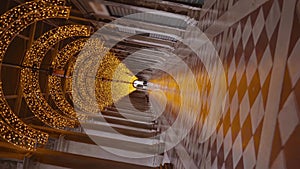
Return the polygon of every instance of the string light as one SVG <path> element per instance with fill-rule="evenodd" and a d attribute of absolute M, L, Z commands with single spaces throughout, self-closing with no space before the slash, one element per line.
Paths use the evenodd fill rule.
<path fill-rule="evenodd" d="M 22 121 L 13 113 L 11 113 L 10 108 L 9 110 L 7 106 L 0 106 L 0 113 L 5 122 L 9 125 L 13 127 L 13 129 L 21 133 L 25 136 L 31 138 L 35 140 L 37 140 L 38 143 L 44 144 L 47 142 L 48 138 L 48 134 L 32 128 L 27 125 Z M 0 97 L 2 98 L 4 97 L 2 87 L 2 82 L 0 82 Z M 4 103 L 6 102 L 2 99 L 0 99 L 0 105 L 6 104 Z"/>
<path fill-rule="evenodd" d="M 72 99 L 72 73 L 73 73 L 76 61 L 76 58 L 72 58 L 69 62 L 68 67 L 66 72 L 66 76 L 64 89 L 71 97 Z"/>
<path fill-rule="evenodd" d="M 78 71 L 74 73 L 75 78 L 75 82 L 73 78 L 73 90 L 72 94 L 74 95 L 73 100 L 75 107 L 84 112 L 94 113 L 98 113 L 106 107 L 112 104 L 135 90 L 136 90 L 132 85 L 133 81 L 137 79 L 127 67 L 122 63 L 120 61 L 113 53 L 109 52 L 107 48 L 103 47 L 103 43 L 97 39 L 91 39 L 88 43 L 84 49 L 84 51 L 80 53 L 75 66 Z M 98 69 L 88 69 L 93 67 L 99 62 Z M 95 87 L 90 86 L 94 83 Z M 92 76 L 96 73 L 95 77 Z"/>
<path fill-rule="evenodd" d="M 76 126 L 76 120 L 63 116 L 51 108 L 51 107 L 43 97 L 41 91 L 39 84 L 39 72 L 35 72 L 34 70 L 27 68 L 21 69 L 21 86 L 22 86 L 25 99 L 29 107 L 36 117 L 48 125 L 55 128 L 74 127 Z M 48 51 L 58 42 L 65 39 L 76 36 L 90 36 L 90 29 L 88 26 L 76 25 L 68 25 L 66 26 L 59 27 L 48 32 L 43 35 L 37 40 L 33 43 L 32 47 L 28 50 L 26 54 L 23 62 L 23 66 L 28 67 L 32 67 L 38 69 L 40 68 L 43 59 Z"/>
<path fill-rule="evenodd" d="M 71 118 L 76 118 L 76 113 L 74 109 L 68 102 L 65 98 L 62 89 L 61 78 L 57 76 L 53 75 L 50 75 L 48 81 L 48 85 L 51 96 L 54 102 L 59 109 L 66 115 Z M 69 60 L 75 55 L 82 50 L 87 39 L 79 39 L 65 46 L 54 59 L 52 63 L 52 68 L 55 70 L 63 70 Z"/>
<path fill-rule="evenodd" d="M 24 3 L 11 9 L 2 15 L 0 17 L 0 30 L 4 31 L 7 30 L 6 28 L 16 21 L 16 20 L 20 18 L 24 15 L 26 15 L 31 12 L 38 9 L 43 8 L 49 7 L 49 5 L 59 6 L 62 5 L 62 7 L 65 3 L 65 0 L 40 0 L 36 2 L 33 1 L 27 2 Z"/>
<path fill-rule="evenodd" d="M 0 135 L 3 139 L 12 144 L 19 147 L 30 151 L 35 150 L 36 140 L 33 139 L 20 134 L 13 129 L 8 125 L 6 124 L 1 120 L 0 121 Z"/>
<path fill-rule="evenodd" d="M 16 35 L 23 30 L 29 25 L 40 20 L 51 18 L 69 18 L 70 9 L 69 7 L 59 6 L 64 4 L 64 1 L 60 0 L 54 0 L 50 2 L 49 0 L 42 0 L 37 2 L 28 2 L 24 4 L 18 6 L 10 10 L 3 14 L 0 18 L 0 59 L 0 69 L 2 62 L 3 58 L 9 45 Z M 4 97 L 3 92 L 1 80 L 0 81 L 0 101 L 1 113 L 2 120 L 0 120 L 1 126 L 1 135 L 3 139 L 21 148 L 29 150 L 33 150 L 34 145 L 37 143 L 45 144 L 48 139 L 48 134 L 39 131 L 32 128 L 27 125 L 22 121 L 13 113 Z"/>
<path fill-rule="evenodd" d="M 77 112 L 81 114 L 92 113 L 100 113 L 97 103 L 94 99 L 95 98 L 94 94 L 95 90 L 94 86 L 95 82 L 95 76 L 97 72 L 94 68 L 102 57 L 108 52 L 108 49 L 103 46 L 103 42 L 96 38 L 90 38 L 86 43 L 84 48 L 79 54 L 77 58 L 73 69 L 72 82 L 72 90 L 73 102 Z"/>
<path fill-rule="evenodd" d="M 127 95 L 136 90 L 132 85 L 133 81 L 137 79 L 129 69 L 122 63 L 120 61 L 113 53 L 109 52 L 101 61 L 99 66 L 97 75 L 96 80 L 96 98 L 100 109 L 103 110 L 105 106 L 106 107 L 119 100 L 123 97 Z"/>
<path fill-rule="evenodd" d="M 41 8 L 42 9 L 32 11 L 27 14 L 22 16 L 21 18 L 16 20 L 16 21 L 6 28 L 7 31 L 3 31 L 0 36 L 1 37 L 0 44 L 0 61 L 2 61 L 5 53 L 9 45 L 16 35 L 26 28 L 29 25 L 37 21 L 50 18 L 68 18 L 69 16 L 70 8 L 57 6 L 49 6 L 51 7 Z"/>

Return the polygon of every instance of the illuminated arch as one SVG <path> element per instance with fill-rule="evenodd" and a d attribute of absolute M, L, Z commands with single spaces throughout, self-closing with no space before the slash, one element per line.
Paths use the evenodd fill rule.
<path fill-rule="evenodd" d="M 48 79 L 48 86 L 52 99 L 58 108 L 66 115 L 71 118 L 76 118 L 76 113 L 74 109 L 65 98 L 62 88 L 61 78 L 59 76 L 51 75 Z M 52 63 L 52 67 L 54 71 L 58 70 L 62 70 L 64 73 L 64 69 L 68 61 L 72 59 L 75 55 L 81 51 L 84 46 L 87 39 L 79 39 L 77 40 L 72 42 L 65 46 L 54 59 Z"/>
<path fill-rule="evenodd" d="M 9 45 L 12 41 L 17 35 L 19 33 L 31 24 L 38 21 L 50 18 L 69 18 L 70 8 L 63 6 L 65 2 L 64 0 L 54 0 L 50 2 L 50 0 L 41 0 L 36 2 L 28 2 L 24 4 L 18 6 L 10 10 L 3 14 L 0 18 L 0 60 L 0 71 L 3 58 Z M 33 146 L 37 143 L 45 144 L 47 141 L 49 136 L 45 133 L 38 130 L 34 129 L 27 125 L 13 113 L 4 97 L 3 93 L 2 84 L 0 78 L 0 108 L 1 106 L 0 115 L 2 120 L 0 120 L 1 126 L 1 132 L 0 134 L 3 139 L 19 147 L 24 149 L 33 150 Z M 11 134 L 7 134 L 9 130 Z"/>
<path fill-rule="evenodd" d="M 29 107 L 36 117 L 49 126 L 60 129 L 66 127 L 70 127 L 72 128 L 76 126 L 76 120 L 67 117 L 60 114 L 54 110 L 52 108 L 43 97 L 39 84 L 39 73 L 27 67 L 32 67 L 36 69 L 40 68 L 42 61 L 48 51 L 58 42 L 65 39 L 76 36 L 90 36 L 90 27 L 86 26 L 78 25 L 68 25 L 66 26 L 59 27 L 48 32 L 43 35 L 37 40 L 33 44 L 31 48 L 27 52 L 24 59 L 23 64 L 26 68 L 21 70 L 21 85 L 23 89 L 25 100 Z"/>

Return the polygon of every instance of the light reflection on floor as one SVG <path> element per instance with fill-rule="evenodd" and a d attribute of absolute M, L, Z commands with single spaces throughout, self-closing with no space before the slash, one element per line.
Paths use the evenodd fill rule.
<path fill-rule="evenodd" d="M 228 92 L 224 112 L 220 118 L 217 128 L 208 140 L 202 143 L 199 142 L 203 117 L 199 116 L 196 124 L 188 135 L 177 147 L 183 146 L 184 150 L 176 148 L 173 160 L 174 168 L 227 168 L 298 168 L 300 157 L 299 145 L 300 139 L 300 115 L 299 111 L 300 93 L 299 67 L 300 37 L 300 27 L 299 6 L 300 2 L 295 0 L 286 1 L 282 0 L 264 0 L 255 2 L 243 0 L 206 0 L 199 24 L 199 26 L 211 39 L 216 47 L 223 62 L 226 73 Z M 176 120 L 176 112 L 181 101 L 178 96 L 180 92 L 175 83 L 170 77 L 164 76 L 159 79 L 152 80 L 151 82 L 159 85 L 161 90 L 163 90 L 168 101 L 172 103 L 173 108 L 167 109 L 173 111 L 168 117 L 170 123 Z M 202 72 L 203 65 L 198 63 L 194 72 L 198 82 L 200 91 L 210 91 L 209 83 L 203 83 Z M 206 116 L 208 112 L 209 98 L 203 97 L 199 103 L 203 108 L 199 114 Z M 197 74 L 197 66 L 200 71 Z M 188 156 L 183 156 L 186 152 Z"/>
<path fill-rule="evenodd" d="M 155 88 L 163 91 L 150 94 L 158 103 L 167 100 L 166 112 L 170 114 L 164 114 L 171 125 L 178 119 L 181 107 L 185 112 L 186 121 L 179 118 L 186 124 L 196 116 L 196 123 L 189 131 L 188 135 L 175 147 L 175 155 L 169 152 L 172 157 L 174 168 L 255 168 L 298 168 L 300 154 L 299 147 L 300 123 L 299 106 L 300 95 L 299 64 L 300 38 L 299 8 L 296 8 L 296 0 L 263 0 L 255 3 L 245 0 L 206 0 L 201 17 L 198 27 L 207 34 L 215 46 L 223 63 L 226 74 L 227 97 L 223 112 L 212 121 L 218 121 L 216 129 L 211 130 L 208 138 L 203 141 L 201 137 L 202 133 L 207 130 L 203 125 L 210 114 L 211 108 L 214 104 L 210 97 L 212 89 L 209 78 L 202 63 L 188 58 L 184 60 L 190 65 L 193 73 L 193 78 L 179 71 L 175 75 L 181 79 L 181 88 L 169 75 L 153 78 L 150 83 L 155 84 Z M 195 78 L 201 96 L 194 95 L 194 88 L 190 88 L 190 81 Z M 201 107 L 200 111 L 192 110 Z M 188 103 L 183 105 L 182 100 Z M 182 95 L 181 90 L 185 90 Z"/>

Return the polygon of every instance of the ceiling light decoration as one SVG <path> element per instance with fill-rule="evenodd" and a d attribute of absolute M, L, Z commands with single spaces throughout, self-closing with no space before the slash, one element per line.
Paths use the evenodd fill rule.
<path fill-rule="evenodd" d="M 33 139 L 25 136 L 16 131 L 12 128 L 9 125 L 5 124 L 3 120 L 0 120 L 0 129 L 1 137 L 8 142 L 11 143 L 16 146 L 27 150 L 31 151 L 35 150 L 36 140 Z"/>
<path fill-rule="evenodd" d="M 137 80 L 134 74 L 116 57 L 114 53 L 108 52 L 107 48 L 103 47 L 103 44 L 100 39 L 94 38 L 88 41 L 83 50 L 78 56 L 73 74 L 72 89 L 73 101 L 77 112 L 87 113 L 99 113 L 107 106 L 111 105 L 118 100 L 136 90 L 133 86 L 133 81 Z M 90 69 L 96 65 L 99 69 Z"/>
<path fill-rule="evenodd" d="M 1 23 L 0 27 L 3 32 L 3 30 L 7 30 L 6 28 L 11 25 L 17 20 L 21 18 L 22 18 L 23 15 L 28 15 L 28 14 L 36 12 L 35 10 L 43 9 L 51 7 L 52 5 L 55 6 L 62 6 L 65 4 L 65 0 L 52 0 L 54 1 L 46 0 L 40 0 L 36 2 L 33 1 L 27 2 L 24 3 L 11 9 L 2 15 L 0 17 L 0 23 Z M 67 7 L 62 7 L 65 8 Z"/>
<path fill-rule="evenodd" d="M 90 72 L 94 70 L 90 68 L 97 66 L 99 66 L 94 63 L 98 63 L 96 55 L 101 58 L 109 51 L 103 46 L 103 42 L 99 39 L 95 38 L 89 39 L 86 43 L 83 49 L 77 57 L 76 62 L 72 70 L 72 91 L 73 101 L 74 105 L 76 105 L 75 109 L 77 113 L 83 114 L 90 113 L 100 113 L 97 102 L 92 99 L 96 97 L 90 97 L 95 95 L 95 86 L 94 88 L 95 81 L 95 77 L 90 76 L 97 72 Z M 74 82 L 74 77 L 79 77 L 75 80 Z"/>
<path fill-rule="evenodd" d="M 41 65 L 42 61 L 46 54 L 54 45 L 60 41 L 71 37 L 78 36 L 90 36 L 90 27 L 86 26 L 78 25 L 68 25 L 66 26 L 59 27 L 48 32 L 43 35 L 37 40 L 33 43 L 32 47 L 28 50 L 26 54 L 23 62 L 23 66 L 26 67 L 21 70 L 21 85 L 23 89 L 25 100 L 31 110 L 36 117 L 49 126 L 61 129 L 65 127 L 73 128 L 77 125 L 76 120 L 67 117 L 62 115 L 53 109 L 47 102 L 43 96 L 39 84 L 39 73 L 33 69 L 39 69 Z"/>
<path fill-rule="evenodd" d="M 116 54 L 108 52 L 101 61 L 99 66 L 98 71 L 96 78 L 96 97 L 100 110 L 102 110 L 107 106 L 111 105 L 115 102 L 116 102 L 125 96 L 131 93 L 137 89 L 133 87 L 133 82 L 138 79 L 137 78 L 115 55 Z"/>
<path fill-rule="evenodd" d="M 71 100 L 73 100 L 72 97 L 72 74 L 74 70 L 74 67 L 76 62 L 76 58 L 72 58 L 69 62 L 67 66 L 66 75 L 64 86 L 63 91 L 64 89 L 64 93 L 69 95 Z"/>
<path fill-rule="evenodd" d="M 31 24 L 38 21 L 50 18 L 69 18 L 70 8 L 64 6 L 65 2 L 64 0 L 39 0 L 35 2 L 28 2 L 24 4 L 18 6 L 8 11 L 1 16 L 0 17 L 0 70 L 3 58 L 9 45 L 16 36 L 23 30 Z M 46 144 L 48 138 L 48 134 L 32 128 L 27 125 L 14 114 L 8 104 L 4 97 L 1 80 L 0 78 L 0 113 L 1 117 L 0 124 L 1 137 L 5 140 L 21 148 L 29 150 L 33 150 L 36 143 Z"/>
<path fill-rule="evenodd" d="M 58 108 L 66 115 L 71 118 L 78 118 L 74 109 L 68 102 L 65 97 L 64 94 L 62 87 L 62 80 L 60 76 L 64 76 L 64 67 L 65 68 L 68 61 L 72 59 L 75 55 L 81 51 L 84 46 L 87 39 L 79 39 L 77 40 L 72 42 L 65 46 L 54 59 L 52 63 L 52 67 L 54 71 L 54 74 L 49 76 L 48 81 L 48 86 L 52 99 Z M 55 72 L 62 72 L 63 74 L 55 74 Z"/>
<path fill-rule="evenodd" d="M 7 104 L 5 100 L 4 99 L 0 99 L 0 113 L 2 117 L 2 118 L 6 123 L 7 124 L 13 128 L 12 130 L 17 130 L 15 131 L 20 133 L 20 134 L 37 141 L 37 143 L 44 144 L 47 142 L 48 138 L 48 134 L 35 129 L 27 125 L 13 113 L 9 107 L 3 105 Z M 2 82 L 0 82 L 0 98 L 4 98 L 3 90 L 2 89 Z"/>

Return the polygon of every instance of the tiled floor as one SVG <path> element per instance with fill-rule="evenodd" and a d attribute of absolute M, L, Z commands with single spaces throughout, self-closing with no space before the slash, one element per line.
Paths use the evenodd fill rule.
<path fill-rule="evenodd" d="M 193 130 L 182 143 L 197 168 L 242 168 L 249 169 L 253 168 L 262 169 L 270 168 L 274 169 L 293 168 L 299 168 L 300 164 L 300 77 L 300 39 L 300 2 L 296 0 L 261 0 L 257 1 L 243 0 L 206 0 L 199 26 L 213 41 L 225 66 L 228 89 L 225 110 L 216 130 L 206 142 L 200 144 L 198 139 L 199 133 L 197 129 Z M 179 156 L 173 162 L 176 168 L 186 168 Z"/>

